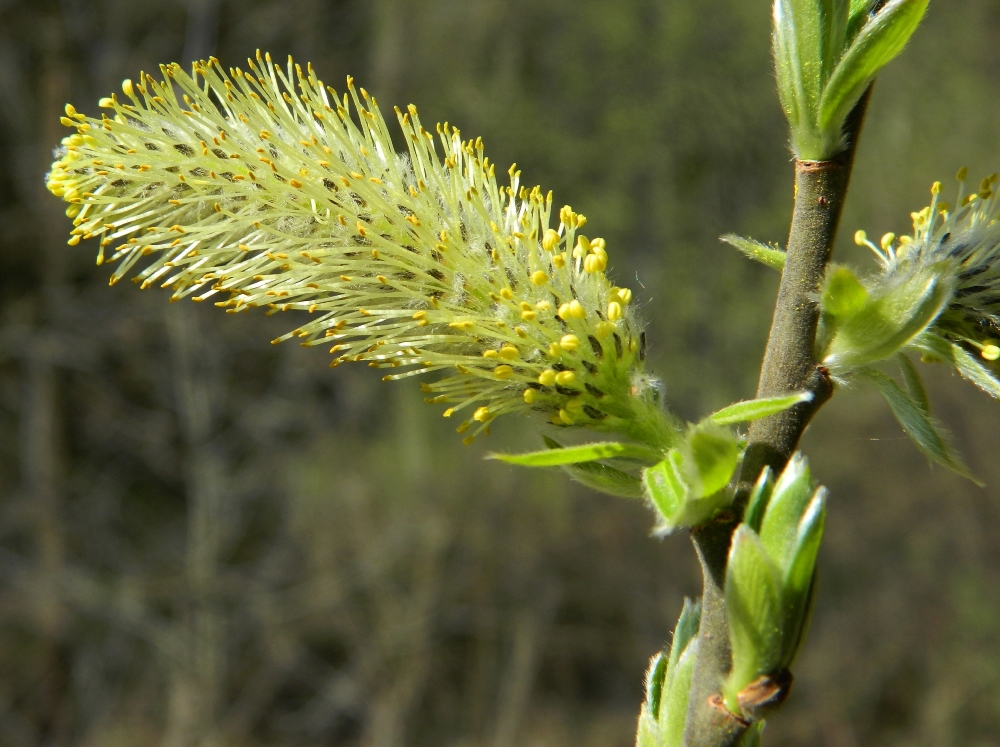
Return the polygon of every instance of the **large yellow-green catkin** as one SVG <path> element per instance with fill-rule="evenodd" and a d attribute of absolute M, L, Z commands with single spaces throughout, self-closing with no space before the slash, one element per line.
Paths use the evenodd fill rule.
<path fill-rule="evenodd" d="M 69 244 L 94 237 L 100 241 L 98 263 L 117 262 L 112 284 L 136 268 L 135 282 L 173 289 L 172 299 L 212 300 L 231 314 L 257 307 L 303 313 L 301 324 L 278 341 L 296 336 L 303 345 L 328 345 L 336 364 L 359 360 L 387 370 L 386 380 L 446 370 L 445 379 L 423 385 L 429 401 L 448 405 L 444 415 L 461 419 L 458 429 L 470 438 L 504 412 L 529 409 L 544 411 L 553 423 L 623 431 L 654 441 L 662 426 L 649 424 L 656 389 L 642 370 L 644 338 L 632 313 L 631 291 L 613 286 L 606 276 L 607 242 L 580 234 L 587 219 L 566 206 L 552 216 L 552 194 L 520 186 L 520 173 L 511 166 L 509 186 L 499 186 L 481 140 L 462 141 L 459 131 L 445 123 L 433 134 L 422 128 L 415 106 L 397 114 L 406 153 L 397 154 L 375 99 L 349 81 L 343 97 L 289 59 L 284 69 L 258 53 L 245 69 L 224 70 L 216 59 L 195 63 L 190 76 L 177 64 L 161 66 L 162 81 L 147 75 L 123 83 L 124 100 L 114 95 L 99 102 L 111 114 L 89 119 L 69 105 L 62 123 L 74 129 L 47 179 L 50 191 L 66 200 L 75 225 Z"/>

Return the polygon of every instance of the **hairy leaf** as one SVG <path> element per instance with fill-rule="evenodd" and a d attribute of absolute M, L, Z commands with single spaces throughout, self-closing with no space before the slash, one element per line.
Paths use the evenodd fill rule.
<path fill-rule="evenodd" d="M 962 376 L 993 397 L 1000 400 L 1000 381 L 984 366 L 960 346 L 949 341 L 934 333 L 927 333 L 920 336 L 915 342 L 913 347 L 921 352 L 926 353 L 955 367 Z"/>
<path fill-rule="evenodd" d="M 799 525 L 813 495 L 814 491 L 811 475 L 805 458 L 797 453 L 791 459 L 776 482 L 761 523 L 760 540 L 768 555 L 778 568 L 785 572 L 796 547 Z"/>
<path fill-rule="evenodd" d="M 840 265 L 830 266 L 827 272 L 822 293 L 822 308 L 827 312 L 837 317 L 846 318 L 852 316 L 862 310 L 868 297 L 868 293 L 863 284 L 849 268 Z"/>
<path fill-rule="evenodd" d="M 905 354 L 900 353 L 895 357 L 903 376 L 906 389 L 912 400 L 917 404 L 926 412 L 930 413 L 930 405 L 928 396 L 921 377 L 916 368 Z"/>
<path fill-rule="evenodd" d="M 823 532 L 826 510 L 826 491 L 821 486 L 814 494 L 799 524 L 794 550 L 783 579 L 784 641 L 782 656 L 782 666 L 789 666 L 801 642 L 806 619 L 806 609 L 814 580 L 816 561 Z"/>
<path fill-rule="evenodd" d="M 546 450 L 521 454 L 490 454 L 486 457 L 521 466 L 538 467 L 559 466 L 612 458 L 628 458 L 649 461 L 655 461 L 660 458 L 655 452 L 643 446 L 613 442 L 601 442 L 561 448 L 551 448 Z"/>
<path fill-rule="evenodd" d="M 730 425 L 757 420 L 766 417 L 782 412 L 797 404 L 810 401 L 814 395 L 808 392 L 800 392 L 782 397 L 764 398 L 739 402 L 722 409 L 711 415 L 706 419 L 717 425 Z"/>
<path fill-rule="evenodd" d="M 620 497 L 631 498 L 644 498 L 643 486 L 641 480 L 637 477 L 614 467 L 597 462 L 584 462 L 580 463 L 563 465 L 563 468 L 573 480 L 600 492 Z"/>
<path fill-rule="evenodd" d="M 891 357 L 917 336 L 926 330 L 946 306 L 952 296 L 952 286 L 945 277 L 928 267 L 926 272 L 916 274 L 893 285 L 877 297 L 870 298 L 862 309 L 840 323 L 826 351 L 824 363 L 836 372 L 847 372 L 855 368 Z"/>
<path fill-rule="evenodd" d="M 732 649 L 732 670 L 724 689 L 727 705 L 733 712 L 739 712 L 737 693 L 759 675 L 771 672 L 780 661 L 782 638 L 781 584 L 778 570 L 770 560 L 758 535 L 744 523 L 735 532 L 729 557 L 725 588 L 725 593 Z"/>
<path fill-rule="evenodd" d="M 920 23 L 927 8 L 929 0 L 890 0 L 877 14 L 861 27 L 857 35 L 832 74 L 823 91 L 819 106 L 819 125 L 824 130 L 839 129 L 849 113 L 881 68 L 901 52 Z"/>
<path fill-rule="evenodd" d="M 864 368 L 858 372 L 861 377 L 876 386 L 889 405 L 893 413 L 905 432 L 919 449 L 930 459 L 981 485 L 982 485 L 961 460 L 948 446 L 945 434 L 925 408 L 904 391 L 889 377 L 871 368 Z"/>
<path fill-rule="evenodd" d="M 781 272 L 784 268 L 786 260 L 786 252 L 778 248 L 772 247 L 752 239 L 739 236 L 735 234 L 727 234 L 720 237 L 720 240 L 733 246 L 749 258 L 771 268 Z"/>

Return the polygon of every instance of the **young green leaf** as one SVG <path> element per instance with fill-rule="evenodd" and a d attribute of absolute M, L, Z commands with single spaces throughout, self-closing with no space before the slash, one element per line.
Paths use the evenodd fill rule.
<path fill-rule="evenodd" d="M 662 701 L 660 715 L 661 733 L 662 743 L 657 747 L 682 747 L 691 688 L 698 647 L 698 642 L 696 638 L 685 648 L 673 670 L 669 686 Z"/>
<path fill-rule="evenodd" d="M 869 299 L 862 309 L 840 323 L 826 351 L 823 363 L 837 373 L 846 373 L 858 367 L 891 357 L 918 335 L 925 331 L 947 305 L 952 295 L 952 286 L 948 279 L 932 271 L 915 274 L 893 285 L 880 295 Z"/>
<path fill-rule="evenodd" d="M 661 457 L 650 449 L 638 445 L 613 442 L 601 442 L 561 448 L 552 448 L 542 451 L 519 454 L 490 454 L 486 457 L 521 466 L 538 467 L 549 467 L 614 458 L 633 459 L 651 462 L 657 461 Z"/>
<path fill-rule="evenodd" d="M 690 434 L 688 440 L 692 462 L 697 471 L 699 496 L 710 496 L 720 491 L 728 485 L 737 466 L 739 458 L 739 444 L 730 432 L 720 427 L 708 424 L 700 424 Z"/>
<path fill-rule="evenodd" d="M 919 449 L 930 459 L 981 485 L 968 468 L 950 448 L 941 429 L 924 407 L 915 401 L 889 377 L 871 368 L 863 368 L 857 372 L 865 380 L 875 385 L 889 405 L 893 413 L 905 432 Z"/>
<path fill-rule="evenodd" d="M 646 677 L 646 697 L 645 708 L 654 720 L 658 720 L 662 695 L 667 673 L 667 658 L 661 650 L 651 659 Z"/>
<path fill-rule="evenodd" d="M 733 246 L 751 259 L 780 272 L 784 269 L 786 258 L 786 252 L 778 248 L 769 246 L 755 240 L 739 236 L 735 234 L 727 234 L 720 237 L 720 240 Z"/>
<path fill-rule="evenodd" d="M 822 307 L 824 311 L 842 319 L 848 318 L 862 310 L 868 297 L 868 293 L 863 284 L 849 268 L 841 265 L 833 265 L 828 269 L 822 292 Z"/>
<path fill-rule="evenodd" d="M 734 747 L 760 747 L 762 736 L 766 721 L 760 720 L 753 723 L 744 733 Z"/>
<path fill-rule="evenodd" d="M 847 116 L 881 68 L 901 52 L 920 23 L 927 8 L 929 0 L 891 0 L 861 27 L 851 45 L 845 53 L 824 88 L 819 106 L 819 127 L 825 131 L 839 130 Z"/>
<path fill-rule="evenodd" d="M 826 510 L 826 491 L 821 486 L 814 494 L 799 524 L 794 550 L 783 579 L 784 637 L 782 657 L 782 665 L 786 667 L 790 665 L 801 642 L 806 619 L 807 606 L 814 581 L 816 561 L 823 532 Z"/>
<path fill-rule="evenodd" d="M 592 461 L 565 465 L 561 466 L 572 479 L 599 492 L 626 498 L 640 498 L 644 497 L 643 485 L 640 479 L 614 467 L 597 462 Z"/>
<path fill-rule="evenodd" d="M 757 420 L 766 417 L 782 412 L 800 403 L 810 401 L 814 395 L 808 392 L 800 392 L 782 397 L 764 398 L 739 402 L 722 409 L 712 414 L 706 419 L 717 425 L 730 425 Z"/>
<path fill-rule="evenodd" d="M 691 493 L 691 489 L 685 478 L 684 458 L 677 449 L 671 449 L 663 461 L 643 471 L 642 478 L 646 494 L 663 519 L 665 529 L 669 531 L 679 526 L 682 520 L 686 504 Z"/>
<path fill-rule="evenodd" d="M 797 453 L 791 459 L 776 482 L 761 524 L 760 540 L 768 555 L 778 568 L 785 572 L 795 550 L 799 526 L 814 491 L 812 480 L 806 459 L 802 455 Z"/>
<path fill-rule="evenodd" d="M 1000 381 L 971 355 L 960 346 L 949 341 L 934 333 L 925 333 L 915 340 L 913 347 L 919 351 L 930 355 L 955 367 L 962 376 L 977 386 L 992 397 L 1000 399 Z"/>
<path fill-rule="evenodd" d="M 930 413 L 930 405 L 928 396 L 920 375 L 916 368 L 905 354 L 901 353 L 896 356 L 896 360 L 899 366 L 904 379 L 906 390 L 912 400 L 926 412 Z"/>
<path fill-rule="evenodd" d="M 743 521 L 759 534 L 764 515 L 774 488 L 773 472 L 769 466 L 765 466 L 758 479 L 750 495 L 744 515 Z"/>
<path fill-rule="evenodd" d="M 673 675 L 680 657 L 690 643 L 697 635 L 700 623 L 701 609 L 700 601 L 696 603 L 685 597 L 683 608 L 674 631 L 667 667 L 667 680 Z"/>
<path fill-rule="evenodd" d="M 746 524 L 741 524 L 735 532 L 729 557 L 725 586 L 725 593 L 732 650 L 732 670 L 723 690 L 727 706 L 732 712 L 740 713 L 738 693 L 760 675 L 770 673 L 780 662 L 782 642 L 781 582 L 778 571 L 769 558 L 759 537 Z"/>

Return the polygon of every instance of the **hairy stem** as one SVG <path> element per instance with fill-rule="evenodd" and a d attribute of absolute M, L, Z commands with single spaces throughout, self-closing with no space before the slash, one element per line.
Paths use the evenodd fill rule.
<path fill-rule="evenodd" d="M 786 258 L 758 387 L 757 397 L 771 397 L 802 389 L 812 392 L 813 399 L 782 413 L 753 423 L 749 433 L 749 444 L 741 471 L 733 512 L 692 531 L 692 538 L 703 572 L 702 614 L 699 635 L 700 641 L 692 686 L 684 743 L 686 747 L 728 747 L 737 743 L 749 724 L 727 710 L 718 694 L 732 663 L 724 594 L 726 567 L 732 535 L 739 523 L 749 490 L 765 466 L 780 472 L 794 452 L 811 418 L 834 392 L 828 372 L 817 364 L 814 352 L 819 313 L 815 298 L 831 253 L 848 188 L 858 140 L 871 92 L 869 87 L 845 125 L 848 147 L 833 160 L 820 162 L 795 161 L 795 201 Z"/>

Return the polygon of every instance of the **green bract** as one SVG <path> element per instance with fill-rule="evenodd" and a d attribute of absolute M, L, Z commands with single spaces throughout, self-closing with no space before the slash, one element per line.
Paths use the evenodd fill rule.
<path fill-rule="evenodd" d="M 774 0 L 774 53 L 779 95 L 791 128 L 792 147 L 799 160 L 821 161 L 833 158 L 844 146 L 842 129 L 847 116 L 882 67 L 901 51 L 919 24 L 927 8 L 928 0 L 892 0 L 876 9 L 879 3 L 853 0 Z"/>

